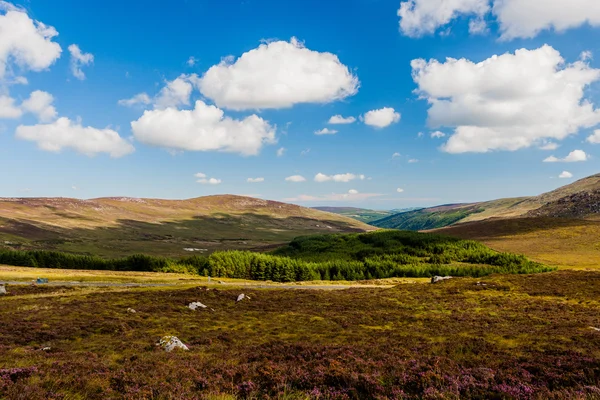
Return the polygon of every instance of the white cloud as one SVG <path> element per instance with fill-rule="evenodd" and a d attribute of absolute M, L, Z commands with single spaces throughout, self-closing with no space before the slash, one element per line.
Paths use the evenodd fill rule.
<path fill-rule="evenodd" d="M 305 195 L 305 194 L 294 197 L 282 199 L 285 201 L 290 202 L 327 202 L 334 201 L 338 202 L 351 201 L 360 201 L 369 199 L 375 197 L 379 197 L 383 195 L 376 193 L 352 193 L 333 193 L 321 196 Z"/>
<path fill-rule="evenodd" d="M 401 118 L 401 114 L 397 112 L 391 107 L 384 107 L 384 108 L 367 112 L 362 118 L 363 118 L 365 124 L 379 128 L 384 128 L 394 123 L 399 122 Z"/>
<path fill-rule="evenodd" d="M 555 150 L 560 146 L 556 143 L 552 142 L 548 142 L 543 144 L 539 147 L 541 150 Z"/>
<path fill-rule="evenodd" d="M 150 97 L 149 97 L 147 93 L 140 93 L 136 95 L 129 99 L 122 99 L 118 101 L 118 104 L 122 106 L 126 106 L 131 107 L 135 106 L 139 104 L 143 105 L 147 105 L 151 103 L 152 101 Z"/>
<path fill-rule="evenodd" d="M 420 161 L 417 159 L 410 159 L 409 158 L 408 163 L 417 163 Z"/>
<path fill-rule="evenodd" d="M 85 80 L 85 75 L 83 71 L 82 72 L 82 67 L 92 64 L 94 60 L 94 56 L 90 53 L 84 53 L 80 50 L 79 45 L 73 44 L 68 47 L 68 49 L 71 55 L 70 64 L 71 71 L 74 77 L 80 80 Z"/>
<path fill-rule="evenodd" d="M 554 156 L 547 157 L 547 158 L 542 161 L 545 162 L 580 162 L 587 161 L 588 159 L 588 155 L 582 150 L 575 150 L 571 152 L 566 156 L 567 157 L 561 159 Z"/>
<path fill-rule="evenodd" d="M 9 62 L 14 62 L 19 68 L 35 71 L 41 71 L 52 65 L 60 56 L 62 50 L 60 46 L 51 40 L 59 34 L 53 27 L 47 26 L 41 22 L 30 19 L 26 13 L 4 1 L 1 9 L 7 12 L 0 16 L 0 80 L 5 78 Z"/>
<path fill-rule="evenodd" d="M 540 31 L 552 29 L 558 32 L 562 32 L 568 29 L 578 27 L 587 23 L 593 26 L 600 26 L 600 3 L 596 0 L 569 0 L 567 4 L 564 0 L 494 0 L 493 11 L 500 25 L 501 37 L 507 40 L 517 38 L 530 38 L 536 36 Z"/>
<path fill-rule="evenodd" d="M 461 15 L 475 16 L 477 20 L 482 20 L 484 15 L 490 11 L 489 0 L 409 0 L 402 2 L 397 14 L 400 18 L 400 29 L 403 34 L 412 37 L 418 37 L 434 33 L 438 28 L 446 25 L 454 19 Z"/>
<path fill-rule="evenodd" d="M 136 139 L 143 143 L 175 150 L 202 151 L 218 151 L 239 153 L 243 155 L 257 155 L 264 144 L 275 143 L 275 129 L 266 121 L 256 115 L 252 115 L 241 120 L 237 120 L 224 116 L 224 112 L 215 106 L 209 106 L 201 101 L 197 101 L 193 110 L 178 110 L 174 108 L 147 110 L 138 120 L 131 123 L 132 130 Z"/>
<path fill-rule="evenodd" d="M 401 188 L 397 188 L 396 191 L 399 193 L 403 193 L 404 191 L 405 190 Z"/>
<path fill-rule="evenodd" d="M 559 176 L 559 178 L 572 178 L 573 176 L 573 174 L 567 171 L 563 171 Z"/>
<path fill-rule="evenodd" d="M 200 179 L 208 177 L 207 176 L 207 175 L 203 173 L 199 172 L 200 173 L 197 173 L 194 175 L 195 177 Z"/>
<path fill-rule="evenodd" d="M 584 90 L 590 83 L 600 80 L 600 70 L 591 68 L 588 64 L 578 61 L 572 64 L 566 64 L 558 51 L 546 45 L 536 50 L 521 49 L 512 54 L 508 53 L 500 56 L 494 56 L 477 64 L 469 60 L 448 58 L 444 63 L 433 60 L 427 61 L 420 59 L 412 61 L 413 79 L 417 83 L 419 96 L 429 102 L 428 124 L 434 128 L 443 126 L 455 127 L 454 133 L 441 149 L 449 153 L 484 152 L 495 150 L 515 150 L 528 147 L 550 139 L 561 140 L 583 128 L 594 126 L 600 122 L 600 112 L 588 101 L 584 99 Z"/>
<path fill-rule="evenodd" d="M 341 115 L 334 115 L 329 119 L 328 123 L 331 124 L 351 124 L 355 122 L 356 118 L 351 116 L 346 118 Z"/>
<path fill-rule="evenodd" d="M 189 75 L 182 74 L 177 78 L 171 81 L 166 81 L 166 85 L 163 87 L 154 100 L 154 106 L 158 109 L 162 109 L 172 107 L 177 107 L 183 105 L 190 105 L 190 98 L 193 88 L 192 82 L 198 77 L 195 74 Z"/>
<path fill-rule="evenodd" d="M 282 147 L 278 149 L 276 155 L 277 153 L 277 157 L 281 157 L 285 154 L 286 148 Z"/>
<path fill-rule="evenodd" d="M 220 184 L 222 182 L 220 179 L 212 178 L 206 179 L 208 178 L 202 178 L 197 180 L 197 183 L 203 184 L 216 185 Z"/>
<path fill-rule="evenodd" d="M 339 132 L 336 130 L 331 130 L 327 128 L 324 128 L 320 130 L 314 132 L 315 135 L 333 135 Z"/>
<path fill-rule="evenodd" d="M 500 27 L 501 39 L 506 40 L 518 38 L 530 38 L 536 36 L 540 31 L 553 29 L 558 32 L 588 24 L 595 26 L 600 26 L 600 3 L 596 0 L 570 0 L 568 4 L 563 0 L 408 0 L 402 2 L 397 14 L 400 18 L 400 30 L 404 34 L 413 38 L 435 33 L 439 28 L 444 28 L 454 20 L 461 17 L 470 18 L 469 25 L 469 30 L 473 35 L 487 32 L 486 18 L 494 18 Z"/>
<path fill-rule="evenodd" d="M 586 138 L 586 141 L 593 144 L 600 144 L 600 129 L 596 130 L 591 135 Z"/>
<path fill-rule="evenodd" d="M 20 118 L 23 112 L 21 108 L 15 105 L 15 99 L 7 95 L 0 95 L 0 118 L 13 119 Z"/>
<path fill-rule="evenodd" d="M 260 178 L 249 178 L 248 177 L 247 182 L 252 183 L 259 183 L 264 182 L 264 178 L 262 177 L 258 177 Z"/>
<path fill-rule="evenodd" d="M 395 152 L 394 154 L 393 152 L 392 159 L 399 157 L 401 157 L 401 154 L 397 152 Z"/>
<path fill-rule="evenodd" d="M 57 115 L 56 109 L 52 104 L 54 100 L 53 96 L 46 92 L 37 90 L 31 93 L 29 98 L 23 102 L 21 106 L 23 110 L 36 115 L 41 122 L 49 122 L 55 119 Z"/>
<path fill-rule="evenodd" d="M 432 138 L 442 138 L 446 136 L 446 134 L 440 131 L 434 131 L 436 132 L 432 132 L 431 135 Z"/>
<path fill-rule="evenodd" d="M 345 98 L 357 93 L 360 80 L 333 54 L 308 50 L 297 38 L 292 38 L 290 42 L 276 41 L 262 44 L 257 48 L 245 53 L 235 61 L 231 57 L 224 59 L 221 63 L 210 68 L 200 80 L 199 87 L 203 95 L 213 100 L 217 106 L 236 110 L 278 108 L 287 108 L 300 103 L 327 103 Z"/>
<path fill-rule="evenodd" d="M 331 181 L 338 182 L 349 182 L 357 179 L 364 180 L 366 175 L 358 175 L 350 173 L 330 175 L 326 175 L 321 173 L 317 173 L 314 178 L 315 182 L 319 182 L 319 183 Z"/>
<path fill-rule="evenodd" d="M 300 175 L 293 175 L 295 176 L 290 176 L 285 178 L 285 181 L 298 183 L 299 182 L 305 182 L 306 180 L 307 179 Z"/>
<path fill-rule="evenodd" d="M 190 56 L 186 63 L 188 66 L 192 67 L 196 64 L 198 60 L 193 56 Z"/>
<path fill-rule="evenodd" d="M 100 153 L 106 153 L 115 158 L 124 156 L 133 152 L 134 148 L 131 144 L 119 136 L 117 132 L 108 128 L 104 129 L 99 129 L 91 127 L 84 127 L 78 122 L 74 122 L 64 117 L 62 117 L 50 124 L 42 124 L 30 126 L 19 126 L 16 130 L 16 137 L 20 139 L 36 142 L 39 148 L 46 151 L 58 152 L 65 148 L 70 148 L 78 152 L 89 156 L 93 156 Z"/>
<path fill-rule="evenodd" d="M 424 136 L 424 133 L 422 132 L 418 132 L 417 137 L 420 138 Z"/>
<path fill-rule="evenodd" d="M 352 195 L 359 194 L 359 192 L 358 191 L 354 189 L 351 189 L 347 192 Z"/>
<path fill-rule="evenodd" d="M 300 153 L 301 156 L 305 156 L 309 154 L 311 150 L 312 149 L 309 148 L 302 150 Z"/>

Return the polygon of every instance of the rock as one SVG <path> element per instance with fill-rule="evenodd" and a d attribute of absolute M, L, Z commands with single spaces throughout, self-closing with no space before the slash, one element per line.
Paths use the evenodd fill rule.
<path fill-rule="evenodd" d="M 440 277 L 442 276 L 435 276 L 431 278 L 431 283 L 433 284 L 446 280 L 452 279 L 452 277 L 450 276 Z"/>
<path fill-rule="evenodd" d="M 590 325 L 590 329 L 600 332 L 600 328 L 592 327 Z"/>
<path fill-rule="evenodd" d="M 7 291 L 5 285 L 0 285 L 0 295 L 6 295 L 7 293 Z"/>
<path fill-rule="evenodd" d="M 224 284 L 224 282 L 220 280 L 219 279 L 218 284 Z"/>
<path fill-rule="evenodd" d="M 46 284 L 50 281 L 46 278 L 37 278 L 36 283 L 37 284 Z"/>
<path fill-rule="evenodd" d="M 245 299 L 246 298 L 245 294 L 241 293 L 243 294 L 240 294 L 237 298 L 236 302 L 239 302 Z"/>
<path fill-rule="evenodd" d="M 166 352 L 170 352 L 176 349 L 180 349 L 186 351 L 190 350 L 189 349 L 186 345 L 181 342 L 177 337 L 173 336 L 165 336 L 159 341 L 158 346 L 161 346 Z"/>
<path fill-rule="evenodd" d="M 127 311 L 128 313 L 135 314 L 137 311 L 132 308 L 128 308 Z"/>
<path fill-rule="evenodd" d="M 45 347 L 40 350 L 42 351 L 50 351 L 51 349 L 51 347 Z"/>
<path fill-rule="evenodd" d="M 188 306 L 191 310 L 195 310 L 199 308 L 207 309 L 207 306 L 199 302 L 193 302 L 188 305 Z"/>

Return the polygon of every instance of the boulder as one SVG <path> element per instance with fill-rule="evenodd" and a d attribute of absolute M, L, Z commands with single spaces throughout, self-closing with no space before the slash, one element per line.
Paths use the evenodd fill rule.
<path fill-rule="evenodd" d="M 6 295 L 7 293 L 7 291 L 5 285 L 0 285 L 0 295 Z"/>
<path fill-rule="evenodd" d="M 172 336 L 165 336 L 159 341 L 158 346 L 162 347 L 166 352 L 170 352 L 176 349 L 180 349 L 186 351 L 190 349 L 177 338 L 178 337 Z"/>
<path fill-rule="evenodd" d="M 240 294 L 237 298 L 236 302 L 239 302 L 245 299 L 246 298 L 245 294 L 241 293 L 243 294 Z"/>
<path fill-rule="evenodd" d="M 206 309 L 207 307 L 207 306 L 199 302 L 193 302 L 188 305 L 188 307 L 192 310 L 196 310 L 199 308 Z"/>
<path fill-rule="evenodd" d="M 450 276 L 443 276 L 445 277 L 439 276 L 435 276 L 431 278 L 431 283 L 433 284 L 446 280 L 452 279 L 452 277 Z"/>
<path fill-rule="evenodd" d="M 128 313 L 135 314 L 137 311 L 136 310 L 132 308 L 128 308 L 127 311 Z"/>

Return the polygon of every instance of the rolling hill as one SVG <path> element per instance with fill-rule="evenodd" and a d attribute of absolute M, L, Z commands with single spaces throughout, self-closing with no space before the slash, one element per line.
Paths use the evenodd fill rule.
<path fill-rule="evenodd" d="M 415 230 L 430 230 L 463 223 L 502 218 L 535 217 L 554 217 L 588 219 L 596 219 L 600 217 L 600 173 L 580 180 L 547 193 L 532 197 L 510 198 L 476 203 L 444 205 L 406 212 L 393 215 L 374 221 L 370 221 L 371 225 L 383 228 Z"/>
<path fill-rule="evenodd" d="M 289 204 L 233 195 L 220 195 L 183 200 L 140 199 L 134 198 L 103 198 L 87 200 L 64 198 L 0 198 L 0 247 L 19 249 L 47 249 L 112 257 L 141 253 L 168 256 L 188 255 L 195 252 L 206 253 L 217 250 L 267 248 L 287 242 L 300 235 L 322 233 L 361 232 L 376 229 L 357 220 L 344 216 Z"/>
<path fill-rule="evenodd" d="M 365 209 L 361 208 L 349 207 L 327 207 L 313 207 L 313 209 L 330 213 L 341 215 L 355 219 L 359 221 L 367 223 L 378 220 L 391 215 L 397 213 L 393 211 L 388 211 Z"/>

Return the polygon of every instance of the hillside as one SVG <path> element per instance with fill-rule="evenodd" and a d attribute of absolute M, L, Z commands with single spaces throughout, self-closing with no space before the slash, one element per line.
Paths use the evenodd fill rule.
<path fill-rule="evenodd" d="M 349 207 L 313 207 L 313 209 L 330 213 L 341 215 L 358 220 L 359 221 L 367 223 L 378 220 L 391 215 L 397 213 L 393 211 L 388 211 L 365 209 L 361 208 Z"/>
<path fill-rule="evenodd" d="M 63 198 L 0 198 L 0 248 L 31 249 L 48 249 L 113 257 L 141 253 L 169 256 L 188 255 L 193 252 L 207 253 L 215 250 L 263 248 L 287 242 L 300 235 L 320 233 L 363 232 L 374 228 L 347 217 L 289 204 L 233 195 L 221 195 L 182 200 L 140 199 L 134 198 L 105 198 L 86 200 Z"/>
<path fill-rule="evenodd" d="M 371 225 L 383 228 L 418 230 L 426 230 L 470 222 L 481 221 L 493 218 L 541 217 L 554 217 L 588 219 L 594 219 L 600 217 L 600 173 L 580 180 L 571 184 L 538 196 L 502 199 L 476 203 L 445 205 L 401 213 L 370 222 Z"/>

